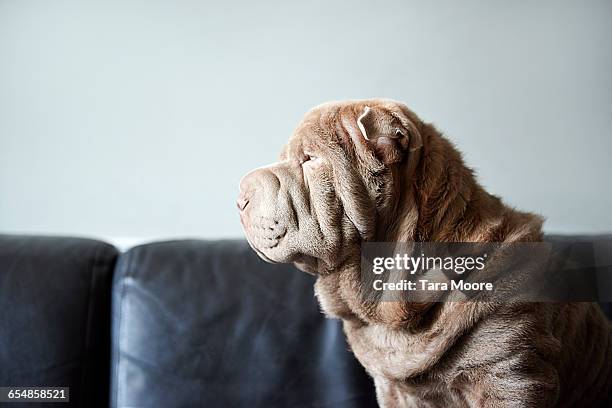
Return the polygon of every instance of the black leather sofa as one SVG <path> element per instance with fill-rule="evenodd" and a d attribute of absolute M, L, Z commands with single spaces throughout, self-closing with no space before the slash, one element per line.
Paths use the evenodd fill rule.
<path fill-rule="evenodd" d="M 323 318 L 313 294 L 313 278 L 286 265 L 269 265 L 260 260 L 244 241 L 173 241 L 138 246 L 122 254 L 106 243 L 86 239 L 0 236 L 0 386 L 70 386 L 70 403 L 9 404 L 18 407 L 34 406 L 115 407 L 361 407 L 376 406 L 372 381 L 348 350 L 339 322 Z"/>
<path fill-rule="evenodd" d="M 339 322 L 322 317 L 313 293 L 314 278 L 286 265 L 269 265 L 258 259 L 244 241 L 173 241 L 141 245 L 121 254 L 109 244 L 89 239 L 0 235 L 0 387 L 49 386 L 70 386 L 70 403 L 4 404 L 8 406 L 144 407 L 376 407 L 373 383 L 349 351 Z M 568 237 L 550 237 L 557 240 L 575 239 Z"/>

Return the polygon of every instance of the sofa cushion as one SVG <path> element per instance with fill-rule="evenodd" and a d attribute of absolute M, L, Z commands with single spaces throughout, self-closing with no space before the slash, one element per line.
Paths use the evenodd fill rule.
<path fill-rule="evenodd" d="M 70 404 L 59 405 L 98 407 L 108 406 L 108 396 L 110 365 L 110 292 L 117 251 L 110 245 L 93 240 L 70 238 L 55 238 L 0 235 L 0 385 L 20 387 L 29 386 L 55 386 L 70 387 Z"/>
<path fill-rule="evenodd" d="M 275 407 L 295 406 L 346 407 L 376 406 L 373 383 L 348 349 L 339 321 L 326 319 L 321 315 L 313 291 L 314 278 L 286 265 L 270 265 L 261 261 L 244 241 L 173 241 L 134 247 L 120 258 L 115 276 L 113 299 L 113 356 L 111 406 L 252 406 Z"/>
<path fill-rule="evenodd" d="M 612 319 L 612 234 L 590 235 L 568 235 L 550 234 L 545 237 L 546 241 L 552 244 L 555 251 L 564 254 L 581 268 L 585 276 L 590 276 L 595 278 L 595 284 L 598 291 L 598 296 L 591 296 L 591 298 L 598 297 L 599 303 L 602 309 L 609 319 Z"/>

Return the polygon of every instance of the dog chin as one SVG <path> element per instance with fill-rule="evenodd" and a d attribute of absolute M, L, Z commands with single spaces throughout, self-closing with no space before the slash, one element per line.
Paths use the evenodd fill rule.
<path fill-rule="evenodd" d="M 260 258 L 266 262 L 273 264 L 274 264 L 282 263 L 271 258 L 271 256 L 267 255 L 255 245 L 253 243 L 250 239 L 247 238 L 247 242 L 248 242 L 250 247 L 255 251 Z"/>
<path fill-rule="evenodd" d="M 318 268 L 318 263 L 316 259 L 312 257 L 302 255 L 298 255 L 293 262 L 297 269 L 310 274 L 315 275 L 318 273 L 317 266 Z"/>
<path fill-rule="evenodd" d="M 247 240 L 252 249 L 256 252 L 259 257 L 266 262 L 273 264 L 280 264 L 293 263 L 296 267 L 298 269 L 309 274 L 315 275 L 318 273 L 317 269 L 318 263 L 316 259 L 308 256 L 302 255 L 298 255 L 287 257 L 282 257 L 285 259 L 274 259 L 279 258 L 273 255 L 268 252 L 267 254 L 263 251 L 255 246 L 250 240 Z"/>

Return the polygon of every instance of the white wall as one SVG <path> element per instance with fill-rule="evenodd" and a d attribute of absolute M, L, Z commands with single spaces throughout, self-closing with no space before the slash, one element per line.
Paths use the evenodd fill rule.
<path fill-rule="evenodd" d="M 468 163 L 476 168 L 484 185 L 517 207 L 545 214 L 547 231 L 566 232 L 612 231 L 611 153 L 612 149 L 612 2 L 603 1 L 499 2 L 449 2 L 260 1 L 0 1 L 0 232 L 94 235 L 107 238 L 218 237 L 243 236 L 234 204 L 239 177 L 251 168 L 273 161 L 305 110 L 326 100 L 383 96 L 405 101 L 423 118 L 436 124 L 465 151 Z"/>

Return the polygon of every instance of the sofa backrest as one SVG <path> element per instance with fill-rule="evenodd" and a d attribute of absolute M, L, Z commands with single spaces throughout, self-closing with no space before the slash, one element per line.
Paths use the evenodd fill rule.
<path fill-rule="evenodd" d="M 0 387 L 28 387 L 41 386 L 70 387 L 70 406 L 81 407 L 108 407 L 108 394 L 110 367 L 110 299 L 112 276 L 118 253 L 111 245 L 88 239 L 9 236 L 0 235 Z"/>
<path fill-rule="evenodd" d="M 244 241 L 175 241 L 145 245 L 131 249 L 120 259 L 115 276 L 113 294 L 113 348 L 111 401 L 113 406 L 145 406 L 292 407 L 296 406 L 337 407 L 376 406 L 373 383 L 349 351 L 339 322 L 322 317 L 313 293 L 314 279 L 290 266 L 266 264 L 257 257 Z"/>

